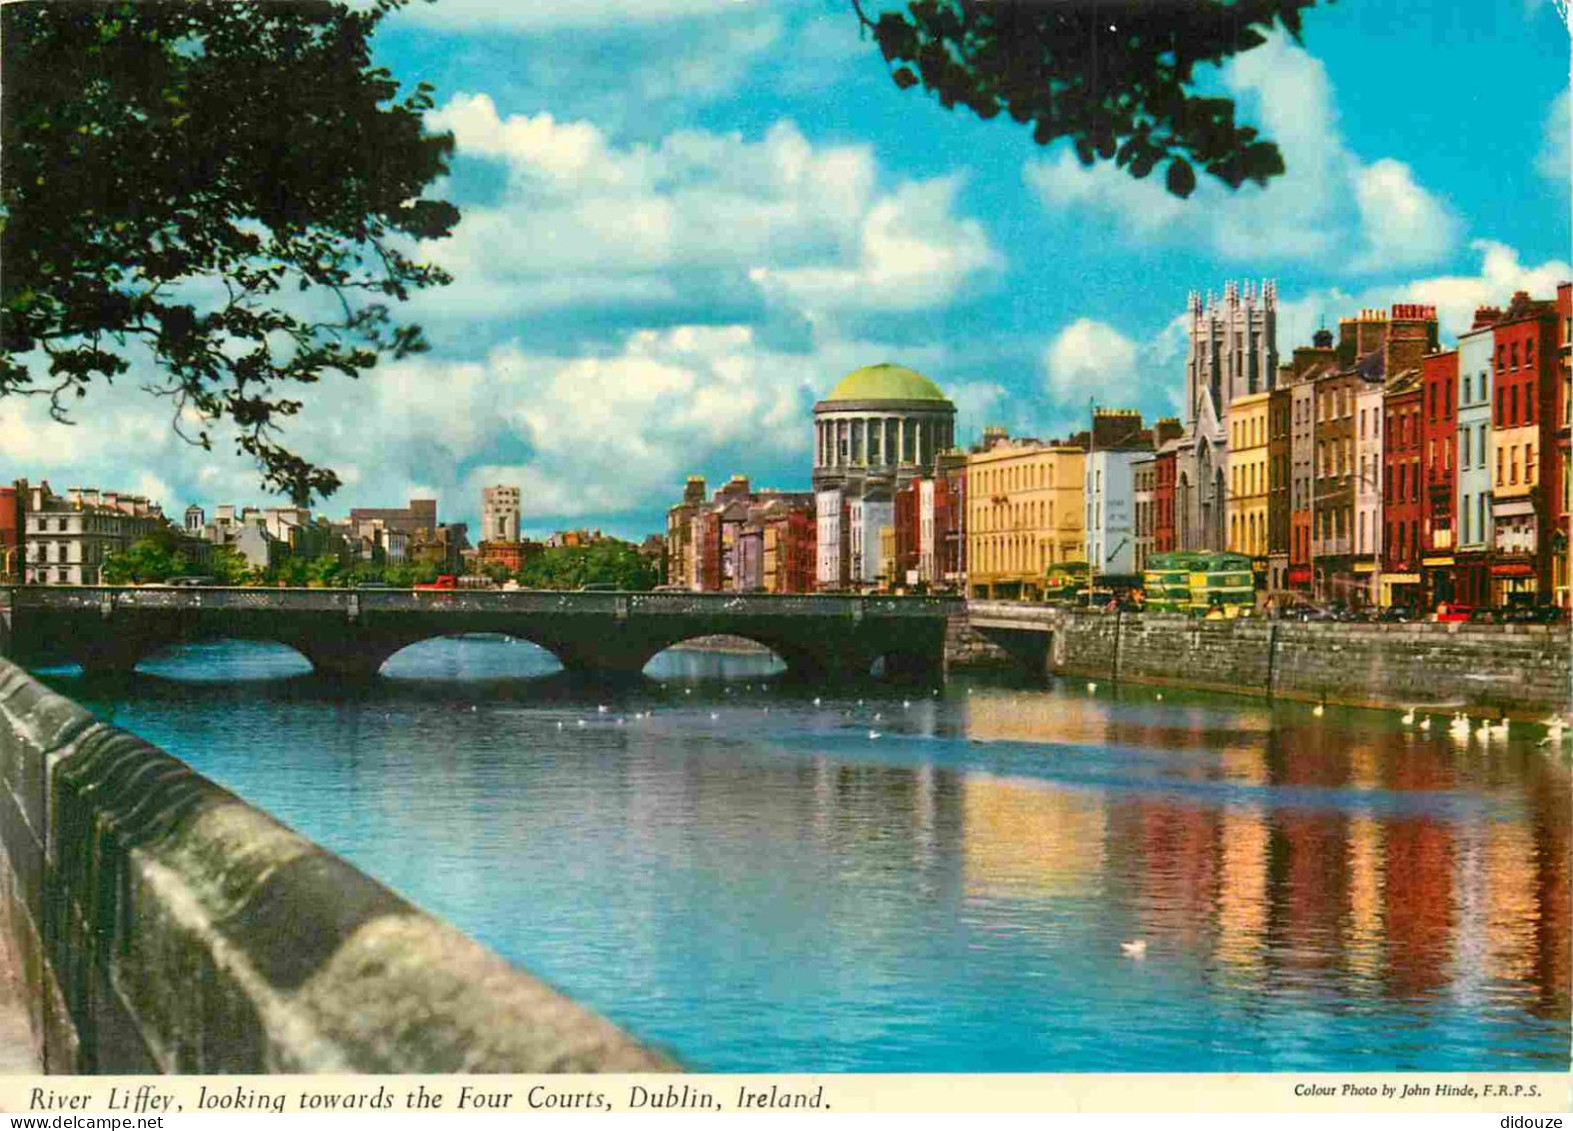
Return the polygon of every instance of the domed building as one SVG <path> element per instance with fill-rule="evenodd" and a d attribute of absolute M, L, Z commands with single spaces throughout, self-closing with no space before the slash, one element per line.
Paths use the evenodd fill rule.
<path fill-rule="evenodd" d="M 932 380 L 910 368 L 888 362 L 859 368 L 844 377 L 826 398 L 814 404 L 815 442 L 814 487 L 839 487 L 879 480 L 890 488 L 932 467 L 936 453 L 953 447 L 955 407 Z"/>
<path fill-rule="evenodd" d="M 955 406 L 932 380 L 913 369 L 887 362 L 860 368 L 846 375 L 814 408 L 815 454 L 813 473 L 818 528 L 817 581 L 822 589 L 875 583 L 879 575 L 879 530 L 892 524 L 895 491 L 913 479 L 933 472 L 937 454 L 954 446 Z"/>

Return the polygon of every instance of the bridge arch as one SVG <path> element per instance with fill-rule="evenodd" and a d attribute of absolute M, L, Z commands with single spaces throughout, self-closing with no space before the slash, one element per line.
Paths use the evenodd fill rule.
<path fill-rule="evenodd" d="M 396 679 L 479 679 L 540 678 L 564 670 L 564 661 L 549 645 L 517 632 L 452 632 L 423 636 L 400 646 L 383 660 L 377 672 L 385 677 Z M 465 647 L 477 643 L 481 648 Z"/>
<path fill-rule="evenodd" d="M 268 636 L 204 635 L 196 638 L 167 641 L 145 652 L 135 663 L 134 671 L 170 681 L 195 683 L 287 679 L 309 674 L 314 670 L 310 657 L 289 643 Z"/>
<path fill-rule="evenodd" d="M 709 679 L 733 678 L 719 670 L 721 657 L 733 657 L 733 669 L 740 669 L 755 678 L 775 676 L 791 670 L 792 665 L 778 645 L 751 635 L 700 633 L 667 643 L 651 656 L 642 669 L 645 674 L 654 678 Z"/>

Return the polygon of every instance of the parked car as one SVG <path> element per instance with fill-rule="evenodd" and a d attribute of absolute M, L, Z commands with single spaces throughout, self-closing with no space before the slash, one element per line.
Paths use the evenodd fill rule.
<path fill-rule="evenodd" d="M 1440 623 L 1458 623 L 1470 621 L 1476 606 L 1466 604 L 1450 602 L 1438 605 L 1434 619 Z"/>
<path fill-rule="evenodd" d="M 1546 604 L 1522 605 L 1509 608 L 1503 613 L 1502 620 L 1506 623 L 1547 624 L 1560 623 L 1565 617 L 1565 611 L 1558 606 Z"/>
<path fill-rule="evenodd" d="M 1501 611 L 1492 607 L 1480 606 L 1472 609 L 1468 618 L 1469 623 L 1484 624 L 1493 624 L 1501 622 Z"/>
<path fill-rule="evenodd" d="M 619 587 L 617 584 L 608 582 L 593 582 L 581 586 L 578 591 L 581 592 L 619 592 Z"/>
<path fill-rule="evenodd" d="M 418 583 L 413 586 L 415 590 L 438 591 L 452 591 L 458 588 L 456 575 L 444 574 L 438 576 L 432 583 Z"/>
<path fill-rule="evenodd" d="M 1419 619 L 1415 611 L 1406 606 L 1396 605 L 1374 610 L 1370 619 L 1379 623 L 1409 623 Z"/>

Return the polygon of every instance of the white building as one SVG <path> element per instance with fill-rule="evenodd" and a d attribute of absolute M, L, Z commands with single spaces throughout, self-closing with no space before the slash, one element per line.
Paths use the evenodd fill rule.
<path fill-rule="evenodd" d="M 1151 459 L 1152 452 L 1136 449 L 1096 450 L 1087 453 L 1085 467 L 1086 528 L 1089 566 L 1094 575 L 1131 575 L 1138 572 L 1136 548 L 1134 464 L 1143 459 Z"/>
<path fill-rule="evenodd" d="M 859 498 L 851 500 L 847 505 L 847 530 L 849 535 L 848 558 L 849 577 L 857 584 L 872 584 L 880 579 L 880 529 L 894 524 L 894 504 L 888 499 Z"/>
<path fill-rule="evenodd" d="M 520 488 L 513 486 L 500 485 L 482 488 L 482 517 L 481 542 L 518 542 L 520 538 Z"/>
<path fill-rule="evenodd" d="M 1375 384 L 1355 394 L 1355 465 L 1357 476 L 1355 485 L 1354 554 L 1357 559 L 1369 560 L 1371 566 L 1369 598 L 1374 604 L 1381 600 L 1380 568 L 1383 549 L 1382 492 L 1384 385 Z"/>
<path fill-rule="evenodd" d="M 24 582 L 29 584 L 102 585 L 102 566 L 109 554 L 127 549 L 132 543 L 168 526 L 160 506 L 141 495 L 71 487 L 65 496 L 55 495 L 46 480 L 29 488 L 26 513 Z"/>
<path fill-rule="evenodd" d="M 935 479 L 925 478 L 917 482 L 918 498 L 918 580 L 931 585 L 941 580 L 939 573 L 939 554 L 936 542 L 935 501 Z"/>
<path fill-rule="evenodd" d="M 845 587 L 848 581 L 845 569 L 846 557 L 844 551 L 845 517 L 842 492 L 838 489 L 815 491 L 816 513 L 816 585 L 821 588 L 836 589 Z"/>

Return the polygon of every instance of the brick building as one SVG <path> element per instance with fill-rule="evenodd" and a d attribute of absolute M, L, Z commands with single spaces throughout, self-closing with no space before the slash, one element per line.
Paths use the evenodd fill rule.
<path fill-rule="evenodd" d="M 1556 302 L 1532 300 L 1526 292 L 1517 292 L 1493 328 L 1492 471 L 1493 560 L 1490 565 L 1492 604 L 1532 603 L 1552 596 L 1551 546 L 1553 521 L 1558 515 L 1550 485 L 1561 487 L 1556 467 L 1556 402 L 1560 366 Z"/>
<path fill-rule="evenodd" d="M 1382 604 L 1421 608 L 1424 600 L 1420 570 L 1420 530 L 1425 509 L 1422 502 L 1421 433 L 1422 380 L 1419 370 L 1407 370 L 1388 383 L 1384 399 L 1383 454 L 1383 507 Z"/>
<path fill-rule="evenodd" d="M 1430 354 L 1422 362 L 1422 416 L 1421 431 L 1424 516 L 1421 524 L 1420 551 L 1425 606 L 1454 602 L 1454 513 L 1456 509 L 1456 483 L 1454 458 L 1457 442 L 1458 351 L 1453 350 Z"/>

